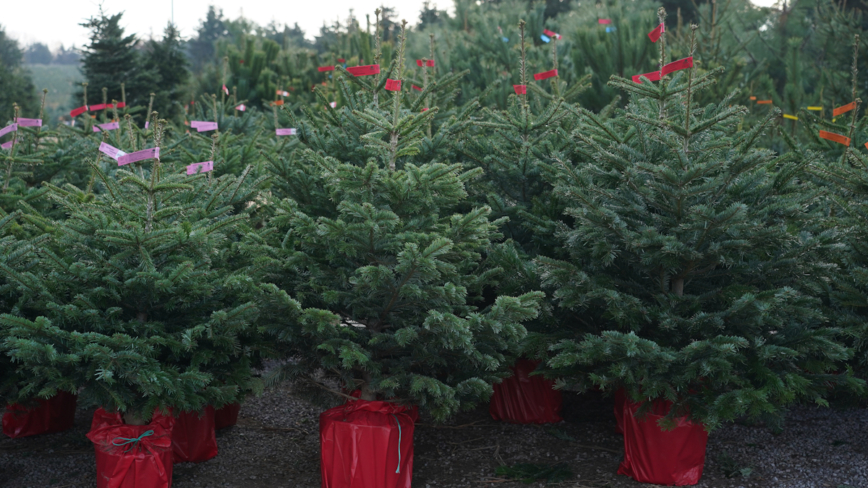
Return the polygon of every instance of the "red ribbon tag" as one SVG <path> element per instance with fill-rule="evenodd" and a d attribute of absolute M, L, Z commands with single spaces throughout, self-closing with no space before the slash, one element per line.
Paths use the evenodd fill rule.
<path fill-rule="evenodd" d="M 833 117 L 836 117 L 842 114 L 850 111 L 855 109 L 856 107 L 856 102 L 852 102 L 850 103 L 834 109 L 833 112 Z"/>
<path fill-rule="evenodd" d="M 656 28 L 651 31 L 648 35 L 652 42 L 656 43 L 665 31 L 665 27 L 664 23 L 660 23 Z"/>
<path fill-rule="evenodd" d="M 365 66 L 359 66 L 347 68 L 347 71 L 357 77 L 362 76 L 366 76 L 380 73 L 380 65 L 367 65 Z"/>
<path fill-rule="evenodd" d="M 338 57 L 337 62 L 342 63 L 346 62 L 344 58 L 339 58 Z"/>
<path fill-rule="evenodd" d="M 70 112 L 70 116 L 72 117 L 76 117 L 88 111 L 88 107 L 86 105 L 74 109 Z"/>
<path fill-rule="evenodd" d="M 426 60 L 424 64 L 425 66 L 429 67 L 433 67 L 436 65 L 435 64 L 434 60 Z M 416 60 L 417 66 L 422 67 L 423 65 L 423 60 L 419 59 Z"/>
<path fill-rule="evenodd" d="M 427 108 L 423 108 L 422 107 L 421 112 L 424 112 L 430 109 Z"/>
<path fill-rule="evenodd" d="M 387 79 L 385 86 L 385 89 L 389 91 L 400 91 L 402 82 L 401 80 L 397 80 Z"/>
<path fill-rule="evenodd" d="M 609 19 L 598 19 L 598 24 L 605 25 L 612 24 L 612 21 Z"/>
<path fill-rule="evenodd" d="M 418 91 L 422 91 L 423 89 L 420 87 L 415 85 L 411 85 L 411 88 Z"/>
<path fill-rule="evenodd" d="M 662 75 L 666 75 L 673 72 L 693 67 L 693 56 L 681 59 L 664 65 L 661 71 Z"/>
<path fill-rule="evenodd" d="M 637 75 L 632 75 L 632 80 L 634 83 L 641 84 L 640 76 L 646 77 L 650 81 L 658 81 L 661 79 L 661 75 L 659 71 L 654 71 L 656 72 L 651 72 L 643 74 Z"/>
<path fill-rule="evenodd" d="M 89 110 L 92 111 L 96 111 L 103 110 L 106 108 L 106 104 L 99 104 L 97 105 L 93 105 L 89 106 Z"/>
<path fill-rule="evenodd" d="M 850 138 L 842 135 L 821 130 L 819 132 L 819 137 L 848 146 L 850 145 Z"/>
<path fill-rule="evenodd" d="M 561 35 L 557 33 L 547 29 L 544 29 L 543 32 L 546 35 L 552 38 L 555 38 L 559 40 L 561 39 Z"/>
<path fill-rule="evenodd" d="M 521 95 L 526 94 L 527 90 L 527 86 L 525 85 L 513 85 L 515 93 L 518 95 Z"/>
<path fill-rule="evenodd" d="M 125 108 L 126 105 L 125 102 L 118 102 L 116 106 L 116 108 Z"/>
<path fill-rule="evenodd" d="M 335 71 L 335 66 L 331 65 L 333 66 L 322 66 L 318 67 L 318 71 L 321 72 Z"/>
<path fill-rule="evenodd" d="M 544 72 L 533 74 L 535 80 L 542 80 L 558 76 L 557 68 L 552 70 Z"/>

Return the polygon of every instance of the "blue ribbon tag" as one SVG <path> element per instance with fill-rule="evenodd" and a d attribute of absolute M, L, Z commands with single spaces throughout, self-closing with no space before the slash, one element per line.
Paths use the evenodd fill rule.
<path fill-rule="evenodd" d="M 504 42 L 508 42 L 510 40 L 506 37 L 502 37 L 502 41 Z"/>
<path fill-rule="evenodd" d="M 543 35 L 540 36 L 543 41 L 547 43 L 549 43 L 551 39 L 547 36 L 543 34 Z"/>

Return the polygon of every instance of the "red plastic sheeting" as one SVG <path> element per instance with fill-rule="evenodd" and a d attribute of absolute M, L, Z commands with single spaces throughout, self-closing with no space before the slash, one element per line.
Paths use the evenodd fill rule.
<path fill-rule="evenodd" d="M 241 405 L 237 402 L 232 404 L 228 404 L 219 409 L 215 410 L 215 429 L 218 430 L 236 425 Z"/>
<path fill-rule="evenodd" d="M 320 418 L 322 488 L 411 488 L 413 460 L 413 437 L 415 422 L 418 417 L 417 409 L 382 401 L 357 400 L 323 412 Z"/>
<path fill-rule="evenodd" d="M 218 453 L 215 431 L 215 411 L 213 406 L 208 406 L 201 412 L 182 412 L 176 417 L 172 434 L 172 447 L 174 455 L 174 462 L 202 462 L 215 457 Z"/>
<path fill-rule="evenodd" d="M 677 427 L 670 431 L 663 431 L 657 422 L 666 415 L 671 407 L 671 402 L 657 400 L 641 420 L 636 419 L 634 415 L 641 405 L 628 400 L 624 402 L 623 417 L 624 443 L 625 455 L 617 473 L 628 476 L 639 482 L 673 486 L 693 485 L 699 482 L 703 471 L 708 435 L 702 425 L 694 423 L 683 417 L 677 419 Z"/>
<path fill-rule="evenodd" d="M 561 422 L 562 418 L 560 414 L 562 406 L 562 395 L 560 391 L 553 389 L 554 382 L 545 379 L 541 376 L 529 376 L 540 362 L 520 359 L 512 369 L 515 375 L 506 379 L 502 383 L 494 385 L 494 393 L 491 399 L 489 412 L 493 419 L 514 423 L 536 424 Z"/>
<path fill-rule="evenodd" d="M 39 406 L 28 408 L 19 404 L 8 405 L 2 419 L 3 433 L 12 438 L 17 438 L 41 434 L 60 432 L 68 429 L 73 426 L 77 400 L 77 396 L 64 391 L 59 391 L 55 396 L 47 400 L 39 399 Z"/>
<path fill-rule="evenodd" d="M 96 454 L 97 480 L 97 488 L 171 488 L 173 458 L 171 446 L 171 438 L 174 418 L 156 411 L 149 425 L 137 426 L 124 424 L 120 413 L 110 413 L 100 407 L 94 414 L 91 430 L 86 436 L 94 443 Z"/>

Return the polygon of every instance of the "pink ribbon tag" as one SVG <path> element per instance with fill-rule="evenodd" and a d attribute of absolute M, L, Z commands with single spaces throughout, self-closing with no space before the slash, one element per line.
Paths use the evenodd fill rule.
<path fill-rule="evenodd" d="M 149 128 L 149 121 L 146 121 L 145 124 L 145 126 L 144 126 L 146 129 Z"/>
<path fill-rule="evenodd" d="M 112 122 L 110 123 L 100 124 L 97 126 L 93 126 L 93 132 L 97 132 L 114 130 L 119 129 L 119 122 Z"/>
<path fill-rule="evenodd" d="M 613 24 L 611 23 L 613 22 L 609 19 L 598 19 L 598 24 L 603 25 Z"/>
<path fill-rule="evenodd" d="M 99 151 L 105 154 L 109 157 L 116 160 L 121 156 L 128 154 L 123 151 L 110 145 L 103 142 L 99 147 Z"/>
<path fill-rule="evenodd" d="M 331 103 L 330 101 L 330 107 L 332 108 L 336 108 L 336 101 L 332 101 Z"/>
<path fill-rule="evenodd" d="M 276 135 L 279 136 L 296 135 L 297 133 L 297 129 L 295 128 L 280 128 L 276 129 Z"/>
<path fill-rule="evenodd" d="M 17 123 L 20 127 L 42 127 L 42 120 L 38 119 L 18 118 Z"/>
<path fill-rule="evenodd" d="M 243 112 L 244 111 L 246 111 L 246 106 L 243 104 L 241 104 L 237 106 L 236 109 Z"/>
<path fill-rule="evenodd" d="M 226 95 L 229 95 L 229 93 L 228 89 L 225 84 L 222 87 L 223 90 Z"/>
<path fill-rule="evenodd" d="M 0 144 L 0 148 L 5 149 L 7 150 L 11 148 L 13 144 L 13 141 L 10 141 L 2 144 Z"/>
<path fill-rule="evenodd" d="M 121 166 L 148 159 L 159 158 L 159 147 L 155 148 L 151 148 L 124 155 L 118 157 L 118 165 Z"/>
<path fill-rule="evenodd" d="M 192 121 L 190 125 L 191 128 L 196 128 L 198 132 L 205 132 L 219 129 L 218 128 L 218 124 L 216 122 L 200 121 Z"/>
<path fill-rule="evenodd" d="M 205 162 L 195 163 L 187 166 L 187 175 L 196 175 L 194 174 L 209 172 L 213 170 L 213 161 L 207 161 Z"/>
<path fill-rule="evenodd" d="M 18 129 L 18 124 L 12 124 L 2 129 L 0 129 L 0 137 L 11 132 L 17 131 Z"/>

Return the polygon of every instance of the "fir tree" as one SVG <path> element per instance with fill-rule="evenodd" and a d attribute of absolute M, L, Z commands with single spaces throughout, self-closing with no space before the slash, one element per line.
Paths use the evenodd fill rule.
<path fill-rule="evenodd" d="M 237 268 L 242 262 L 231 244 L 247 218 L 243 213 L 263 182 L 246 183 L 249 170 L 238 177 L 187 176 L 171 156 L 167 161 L 158 158 L 117 170 L 113 177 L 96 164 L 91 164 L 100 192 L 94 195 L 69 185 L 48 185 L 52 199 L 69 213 L 69 219 L 58 222 L 50 240 L 39 244 L 36 266 L 0 266 L 7 279 L 14 282 L 39 314 L 35 319 L 10 312 L 0 317 L 7 351 L 29 377 L 21 396 L 47 396 L 57 388 L 71 390 L 82 386 L 81 402 L 124 412 L 128 423 L 146 422 L 155 408 L 173 407 L 178 410 L 198 410 L 208 404 L 220 405 L 237 401 L 257 385 L 250 373 L 260 349 L 255 329 L 257 285 Z M 168 153 L 169 141 L 163 140 L 165 120 L 156 125 L 154 145 Z M 142 148 L 133 142 L 122 146 L 130 151 Z"/>
<path fill-rule="evenodd" d="M 183 51 L 179 32 L 174 24 L 169 23 L 166 27 L 161 41 L 148 41 L 148 49 L 145 59 L 147 67 L 157 73 L 159 81 L 151 89 L 155 94 L 153 101 L 152 109 L 162 114 L 169 119 L 175 119 L 183 110 L 183 105 L 186 93 L 186 84 L 189 78 L 188 61 Z"/>
<path fill-rule="evenodd" d="M 396 59 L 378 76 L 345 79 L 342 67 L 338 81 L 347 105 L 306 122 L 296 121 L 302 143 L 307 147 L 272 162 L 273 172 L 288 180 L 278 184 L 294 197 L 269 205 L 276 214 L 262 236 L 249 236 L 263 255 L 255 262 L 264 279 L 292 292 L 306 308 L 303 319 L 287 323 L 281 307 L 262 307 L 273 315 L 274 333 L 285 343 L 288 362 L 275 377 L 293 377 L 305 388 L 360 390 L 363 400 L 392 399 L 415 403 L 439 419 L 488 397 L 492 382 L 506 375 L 506 354 L 526 333 L 521 323 L 536 316 L 540 293 L 531 293 L 518 297 L 501 296 L 486 302 L 481 295 L 500 270 L 488 268 L 483 257 L 499 237 L 496 222 L 489 220 L 490 208 L 467 206 L 465 185 L 481 171 L 464 171 L 459 164 L 431 161 L 417 165 L 427 124 L 437 114 L 436 106 L 420 113 L 421 99 L 405 109 L 404 34 L 402 29 Z M 388 79 L 404 81 L 401 91 L 383 91 Z"/>
<path fill-rule="evenodd" d="M 11 120 L 13 113 L 13 104 L 17 104 L 26 113 L 33 113 L 36 109 L 37 102 L 35 89 L 29 72 L 22 66 L 23 56 L 17 41 L 10 39 L 2 28 L 0 28 L 0 84 L 3 88 L 0 92 L 0 120 L 6 121 Z"/>
<path fill-rule="evenodd" d="M 778 155 L 755 147 L 777 116 L 774 112 L 750 131 L 737 132 L 737 121 L 744 108 L 732 104 L 731 97 L 701 108 L 694 104 L 695 93 L 709 86 L 722 69 L 699 74 L 691 67 L 654 83 L 643 77 L 641 85 L 614 76 L 610 85 L 633 94 L 626 110 L 608 121 L 583 109 L 581 126 L 573 133 L 583 158 L 551 165 L 547 177 L 567 206 L 560 236 L 570 259 L 538 258 L 544 284 L 552 288 L 557 304 L 582 316 L 586 331 L 556 345 L 549 363 L 565 381 L 610 391 L 622 387 L 633 400 L 664 398 L 676 403 L 669 416 L 688 414 L 711 428 L 744 415 L 779 420 L 782 407 L 801 400 L 825 404 L 829 381 L 860 389 L 863 382 L 847 375 L 832 375 L 852 353 L 841 341 L 841 330 L 829 325 L 817 296 L 808 292 L 826 280 L 834 266 L 829 257 L 841 247 L 835 232 L 812 233 L 810 223 L 817 215 L 807 210 L 816 193 L 799 180 L 799 167 L 792 154 Z M 665 36 L 659 42 L 660 66 L 667 65 Z"/>
<path fill-rule="evenodd" d="M 91 87 L 99 89 L 106 88 L 105 100 L 94 101 L 92 97 L 89 103 L 111 103 L 111 100 L 123 101 L 122 84 L 125 84 L 126 102 L 129 106 L 146 106 L 149 95 L 159 81 L 158 74 L 146 66 L 136 48 L 138 42 L 135 35 L 125 35 L 120 23 L 123 13 L 107 16 L 101 10 L 99 16 L 93 17 L 81 25 L 91 30 L 90 44 L 84 47 L 82 59 L 82 72 Z M 83 95 L 79 94 L 77 98 L 82 99 Z"/>

